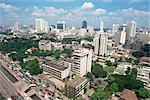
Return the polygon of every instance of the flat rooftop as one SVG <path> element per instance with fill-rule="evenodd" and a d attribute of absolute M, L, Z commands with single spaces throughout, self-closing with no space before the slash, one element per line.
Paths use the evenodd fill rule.
<path fill-rule="evenodd" d="M 18 82 L 18 80 L 5 68 L 0 62 L 0 69 L 5 75 L 12 83 Z"/>
<path fill-rule="evenodd" d="M 54 62 L 52 62 L 48 61 L 43 64 L 46 65 L 47 65 L 54 68 L 62 71 L 68 68 L 63 65 L 58 64 Z"/>
<path fill-rule="evenodd" d="M 78 77 L 80 78 L 77 78 L 68 82 L 67 85 L 71 86 L 71 87 L 75 88 L 83 82 L 87 80 L 86 79 L 82 77 Z"/>

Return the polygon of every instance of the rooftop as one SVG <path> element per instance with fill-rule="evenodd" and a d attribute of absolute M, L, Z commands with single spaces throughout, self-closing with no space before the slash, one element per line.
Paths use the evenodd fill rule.
<path fill-rule="evenodd" d="M 64 66 L 56 63 L 54 62 L 47 61 L 47 63 L 46 61 L 44 65 L 48 65 L 49 66 L 57 69 L 62 71 L 63 70 L 67 69 L 68 68 Z"/>
<path fill-rule="evenodd" d="M 80 78 L 77 78 L 68 82 L 67 85 L 68 85 L 74 88 L 81 84 L 82 82 L 86 81 L 86 79 L 82 77 L 78 77 Z"/>

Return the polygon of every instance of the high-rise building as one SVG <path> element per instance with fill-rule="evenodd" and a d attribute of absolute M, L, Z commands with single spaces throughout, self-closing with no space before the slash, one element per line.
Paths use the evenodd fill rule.
<path fill-rule="evenodd" d="M 108 37 L 106 33 L 97 33 L 95 36 L 95 50 L 94 51 L 96 55 L 104 56 L 107 52 L 107 43 Z"/>
<path fill-rule="evenodd" d="M 87 21 L 82 21 L 82 28 L 85 28 L 86 30 L 87 26 Z"/>
<path fill-rule="evenodd" d="M 106 33 L 104 33 L 103 28 L 103 24 L 104 24 L 101 20 L 100 26 L 100 30 L 97 34 L 96 32 L 95 39 L 95 50 L 94 51 L 96 55 L 99 55 L 104 56 L 107 52 L 107 43 L 108 37 Z"/>
<path fill-rule="evenodd" d="M 16 31 L 14 32 L 19 31 L 21 30 L 21 26 L 19 22 L 15 22 L 17 23 L 14 23 L 13 31 Z"/>
<path fill-rule="evenodd" d="M 113 37 L 118 30 L 119 26 L 118 24 L 117 24 L 113 24 L 112 27 L 112 31 Z"/>
<path fill-rule="evenodd" d="M 101 33 L 105 31 L 103 30 L 104 28 L 104 22 L 102 20 L 100 23 L 100 31 Z"/>
<path fill-rule="evenodd" d="M 37 32 L 47 32 L 48 30 L 48 22 L 46 20 L 42 19 L 36 19 L 35 26 Z"/>
<path fill-rule="evenodd" d="M 73 65 L 71 70 L 74 72 L 79 73 L 82 78 L 85 74 L 86 75 L 87 72 L 91 72 L 92 57 L 92 53 L 93 51 L 92 50 L 84 49 L 78 49 L 80 50 L 75 50 L 73 55 L 74 65 Z"/>
<path fill-rule="evenodd" d="M 66 28 L 66 22 L 64 21 L 58 21 L 57 24 L 57 29 L 65 30 Z"/>
<path fill-rule="evenodd" d="M 130 22 L 128 28 L 129 26 L 129 36 L 132 38 L 134 38 L 136 34 L 137 22 L 135 22 L 134 20 Z"/>
<path fill-rule="evenodd" d="M 123 29 L 119 31 L 115 34 L 115 41 L 116 43 L 120 43 L 120 44 L 124 45 L 126 41 L 126 27 L 122 27 Z"/>

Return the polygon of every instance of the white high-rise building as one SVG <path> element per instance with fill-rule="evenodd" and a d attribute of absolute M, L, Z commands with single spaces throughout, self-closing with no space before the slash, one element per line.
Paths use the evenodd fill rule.
<path fill-rule="evenodd" d="M 95 36 L 95 49 L 94 47 L 95 50 L 94 51 L 96 55 L 99 55 L 104 56 L 107 52 L 107 43 L 108 37 L 106 33 L 97 33 Z"/>
<path fill-rule="evenodd" d="M 94 52 L 97 56 L 98 55 L 104 56 L 107 52 L 107 43 L 108 37 L 106 33 L 104 33 L 103 28 L 103 24 L 105 23 L 101 22 L 100 26 L 100 30 L 97 34 L 96 32 L 95 39 L 95 46 L 94 50 L 95 48 Z"/>
<path fill-rule="evenodd" d="M 133 19 L 129 24 L 129 36 L 132 38 L 134 38 L 136 34 L 137 22 L 136 23 Z"/>
<path fill-rule="evenodd" d="M 116 33 L 115 36 L 115 40 L 116 42 L 124 45 L 126 40 L 126 27 L 123 27 L 123 30 Z"/>
<path fill-rule="evenodd" d="M 85 74 L 86 75 L 87 72 L 91 72 L 92 58 L 92 52 L 94 51 L 87 49 L 78 49 L 80 50 L 75 50 L 73 55 L 74 65 L 73 65 L 71 70 L 74 72 L 79 73 L 82 78 Z"/>
<path fill-rule="evenodd" d="M 48 30 L 48 22 L 46 20 L 42 19 L 36 19 L 35 26 L 37 32 L 47 32 Z"/>
<path fill-rule="evenodd" d="M 113 24 L 112 27 L 112 31 L 113 37 L 118 30 L 119 26 L 118 24 L 117 24 Z"/>
<path fill-rule="evenodd" d="M 104 22 L 102 20 L 100 23 L 100 31 L 101 33 L 105 31 L 103 29 L 104 27 Z"/>
<path fill-rule="evenodd" d="M 13 31 L 20 31 L 21 29 L 20 23 L 19 22 L 15 22 L 17 23 L 14 23 Z"/>

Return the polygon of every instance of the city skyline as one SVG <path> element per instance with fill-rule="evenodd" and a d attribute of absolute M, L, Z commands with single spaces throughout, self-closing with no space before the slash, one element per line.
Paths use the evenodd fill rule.
<path fill-rule="evenodd" d="M 1 12 L 0 21 L 0 25 L 12 25 L 16 22 L 20 22 L 21 24 L 26 25 L 35 24 L 35 19 L 40 18 L 42 18 L 48 21 L 49 25 L 55 24 L 56 26 L 57 21 L 62 21 L 62 20 L 66 21 L 67 26 L 72 26 L 81 27 L 82 25 L 82 21 L 85 20 L 87 21 L 87 25 L 90 26 L 99 27 L 99 24 L 100 20 L 103 20 L 105 24 L 104 28 L 108 27 L 107 28 L 112 26 L 112 24 L 121 24 L 125 22 L 130 22 L 128 21 L 134 20 L 137 22 L 137 26 L 140 27 L 144 26 L 142 27 L 150 28 L 149 24 L 150 14 L 149 5 L 149 1 L 147 0 L 35 0 L 37 1 L 31 0 L 21 0 L 23 1 L 17 0 L 1 0 L 0 5 L 0 14 Z"/>

